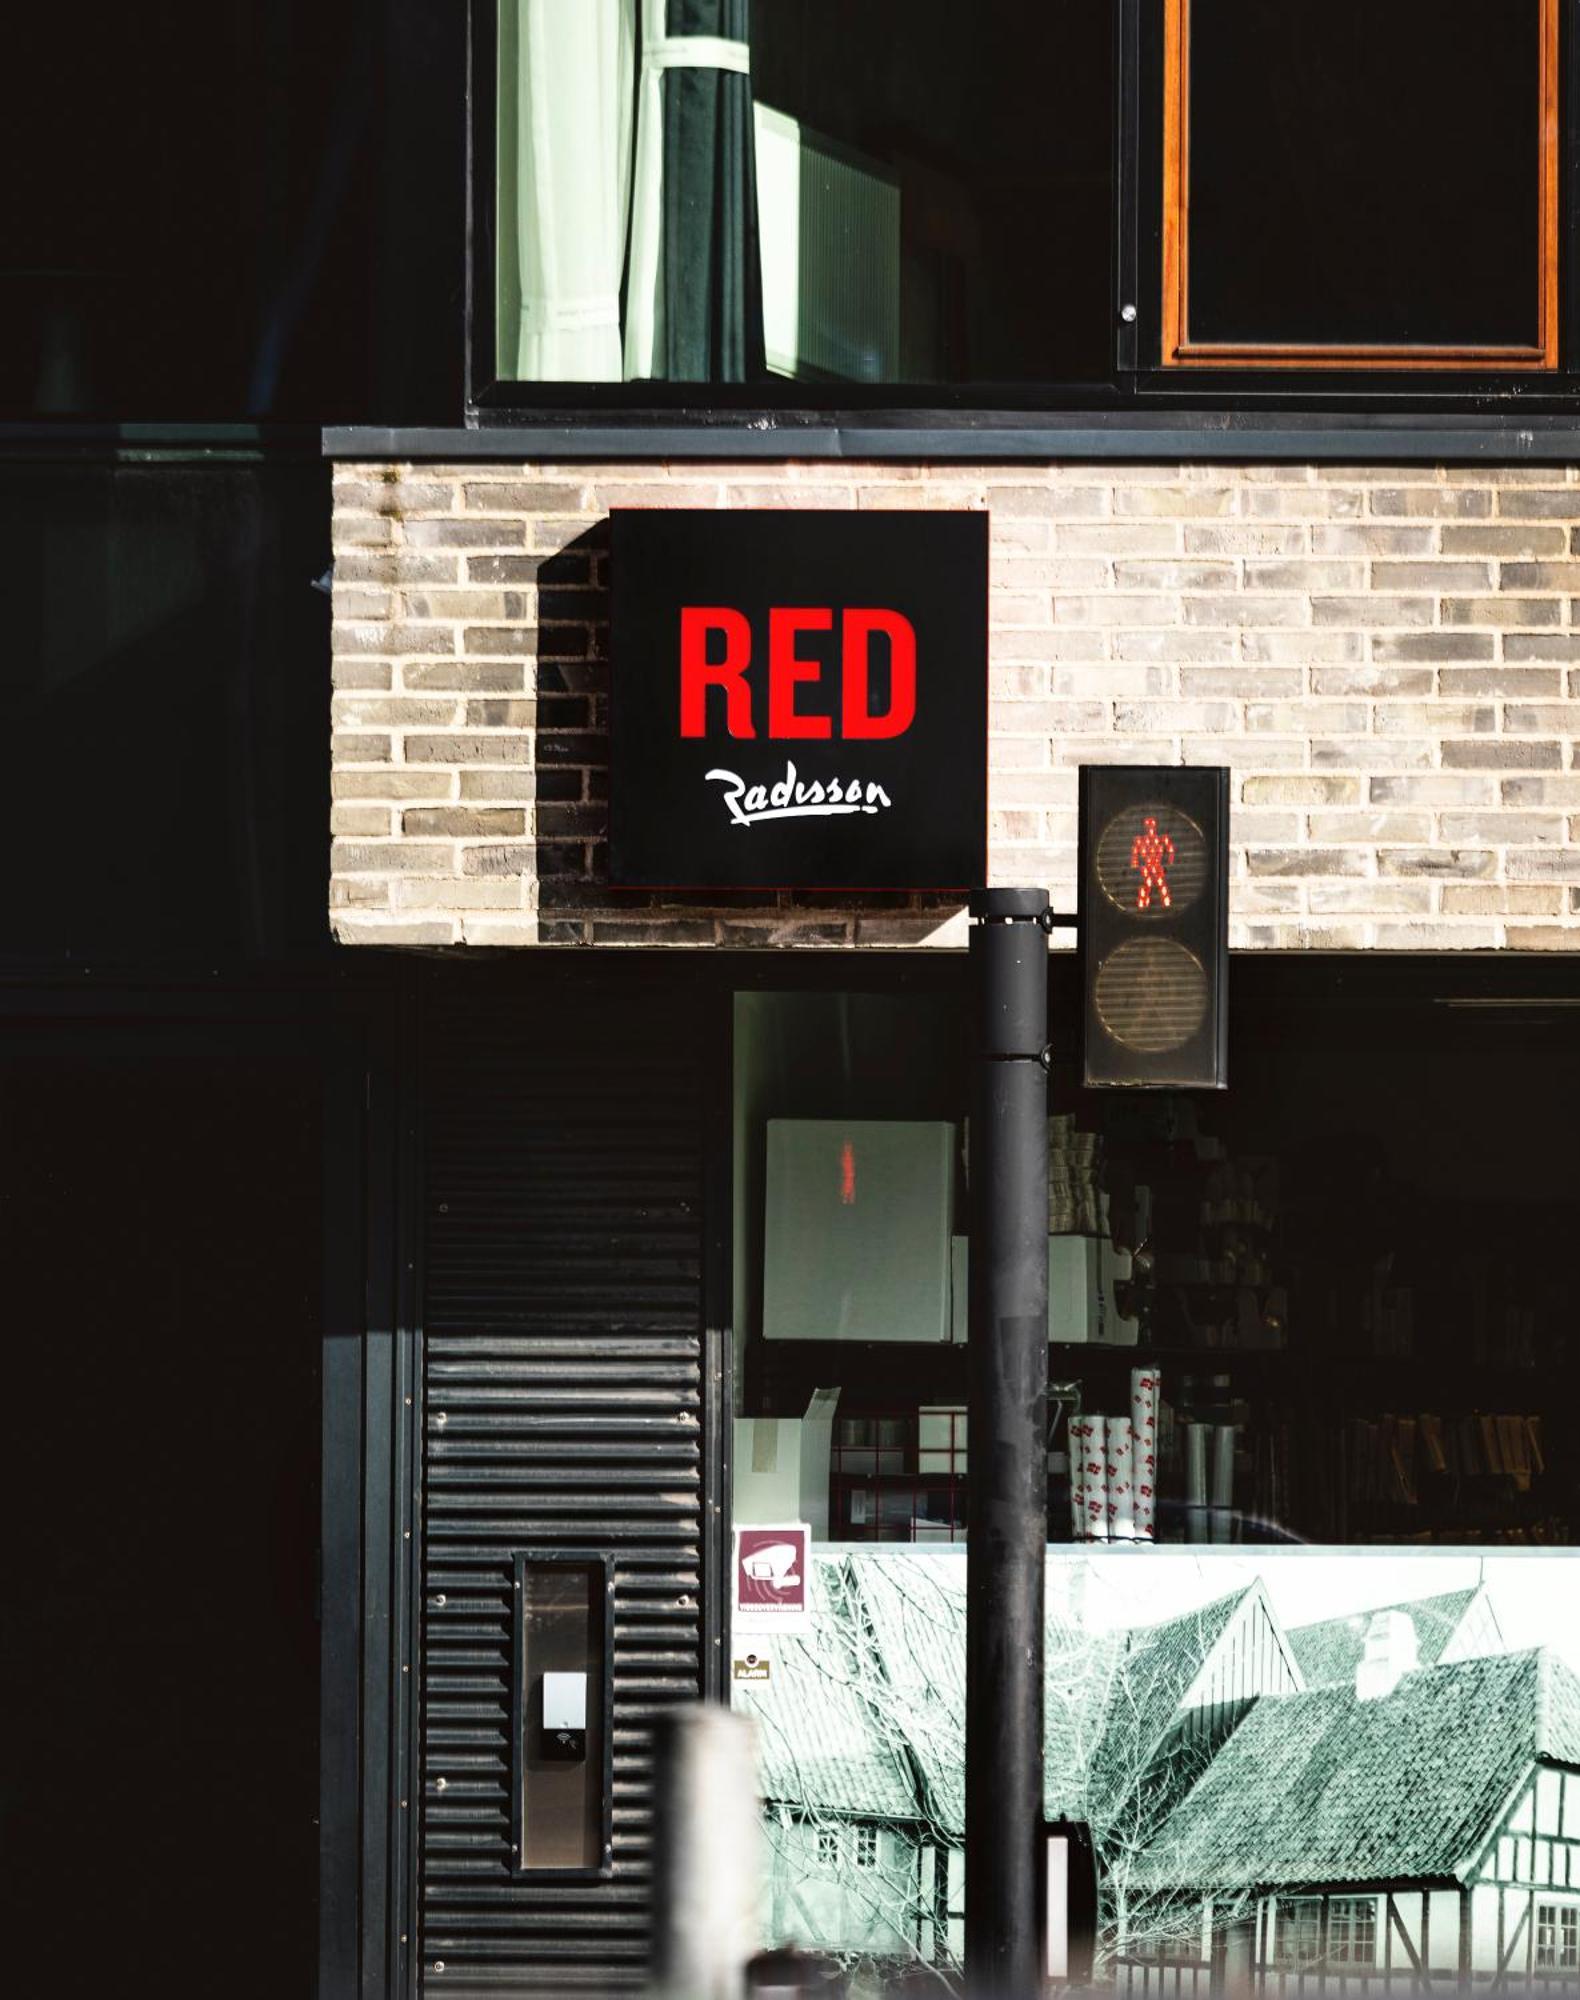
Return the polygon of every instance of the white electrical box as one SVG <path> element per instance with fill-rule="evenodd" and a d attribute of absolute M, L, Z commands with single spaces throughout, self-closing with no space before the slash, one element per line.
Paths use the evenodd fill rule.
<path fill-rule="evenodd" d="M 542 1676 L 543 1726 L 546 1731 L 572 1730 L 585 1731 L 587 1727 L 587 1674 L 582 1672 L 549 1671 Z"/>

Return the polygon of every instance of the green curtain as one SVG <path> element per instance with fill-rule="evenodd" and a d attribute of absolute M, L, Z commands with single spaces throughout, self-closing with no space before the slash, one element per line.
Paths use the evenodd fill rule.
<path fill-rule="evenodd" d="M 749 71 L 750 0 L 644 0 L 631 263 L 627 292 L 626 375 L 681 381 L 747 381 L 765 374 L 752 93 Z"/>
<path fill-rule="evenodd" d="M 664 111 L 664 374 L 672 380 L 745 381 L 764 374 L 761 275 L 756 193 L 754 120 L 750 76 L 700 69 L 678 69 L 666 77 Z M 669 0 L 672 35 L 714 35 L 749 44 L 751 0 Z"/>

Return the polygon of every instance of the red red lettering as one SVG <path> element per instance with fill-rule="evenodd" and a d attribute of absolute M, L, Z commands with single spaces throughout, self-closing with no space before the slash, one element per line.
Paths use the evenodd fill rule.
<path fill-rule="evenodd" d="M 842 655 L 842 729 L 845 739 L 889 739 L 905 733 L 914 719 L 916 702 L 916 643 L 914 629 L 908 620 L 893 610 L 851 608 L 844 613 Z M 886 714 L 873 715 L 870 704 L 869 677 L 871 635 L 880 632 L 889 640 L 889 702 Z"/>
<path fill-rule="evenodd" d="M 740 612 L 724 607 L 684 606 L 680 614 L 680 734 L 687 739 L 707 735 L 707 691 L 711 686 L 724 690 L 727 728 L 730 737 L 750 739 L 756 735 L 752 723 L 750 690 L 745 678 L 751 650 L 750 623 Z M 724 635 L 724 659 L 708 660 L 708 635 L 716 632 Z"/>
<path fill-rule="evenodd" d="M 832 717 L 798 714 L 795 704 L 797 685 L 819 681 L 822 670 L 820 662 L 799 657 L 795 650 L 796 637 L 802 632 L 832 631 L 833 610 L 819 607 L 774 608 L 769 613 L 769 736 L 775 739 L 827 739 L 833 735 Z"/>

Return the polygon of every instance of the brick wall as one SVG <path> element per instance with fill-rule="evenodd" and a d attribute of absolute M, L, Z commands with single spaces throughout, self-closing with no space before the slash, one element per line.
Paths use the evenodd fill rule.
<path fill-rule="evenodd" d="M 341 466 L 335 478 L 333 927 L 344 943 L 902 944 L 963 942 L 963 919 L 924 900 L 654 897 L 600 887 L 607 790 L 603 730 L 607 678 L 606 515 L 613 505 L 989 508 L 992 516 L 991 879 L 1047 884 L 1061 908 L 1074 896 L 1076 768 L 1082 761 L 1228 762 L 1234 775 L 1232 942 L 1241 948 L 1580 949 L 1580 489 L 1574 470 L 1251 467 L 914 467 L 839 464 L 780 467 Z"/>

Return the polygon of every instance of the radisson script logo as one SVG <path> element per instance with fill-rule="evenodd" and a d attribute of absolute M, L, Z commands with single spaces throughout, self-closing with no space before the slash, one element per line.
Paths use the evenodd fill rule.
<path fill-rule="evenodd" d="M 879 813 L 893 804 L 883 786 L 856 778 L 802 781 L 793 761 L 787 761 L 784 776 L 771 785 L 751 784 L 734 771 L 716 767 L 705 773 L 707 780 L 721 783 L 727 810 L 734 824 L 748 828 L 760 822 L 805 817 L 821 817 Z"/>

